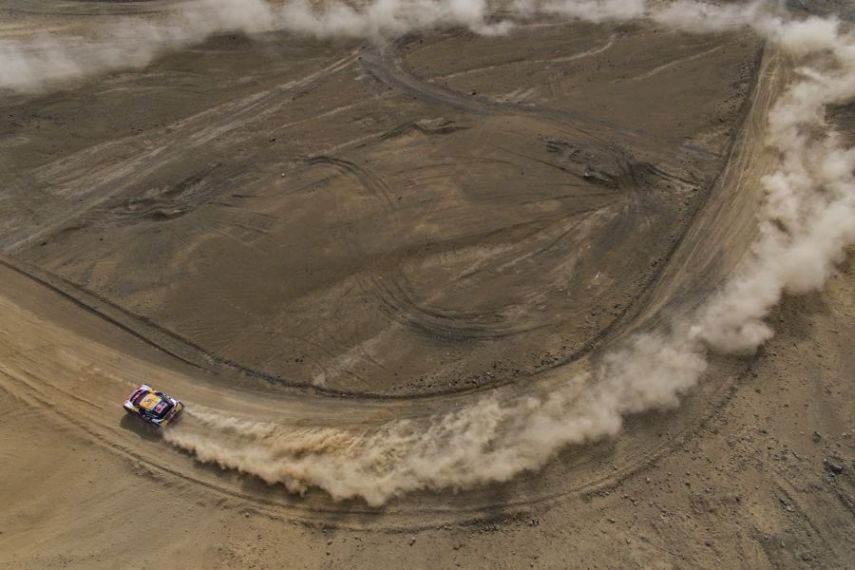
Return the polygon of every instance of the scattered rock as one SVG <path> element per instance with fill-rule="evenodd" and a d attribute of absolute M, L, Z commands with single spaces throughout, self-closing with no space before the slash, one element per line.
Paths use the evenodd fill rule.
<path fill-rule="evenodd" d="M 822 436 L 819 432 L 815 431 L 814 431 L 811 437 L 811 438 L 814 443 L 818 443 L 822 440 Z"/>
<path fill-rule="evenodd" d="M 826 470 L 836 475 L 842 474 L 845 468 L 842 463 L 837 460 L 833 458 L 826 458 L 824 461 L 824 465 Z"/>
<path fill-rule="evenodd" d="M 795 512 L 795 508 L 783 497 L 779 497 L 779 501 L 784 509 L 788 512 Z"/>

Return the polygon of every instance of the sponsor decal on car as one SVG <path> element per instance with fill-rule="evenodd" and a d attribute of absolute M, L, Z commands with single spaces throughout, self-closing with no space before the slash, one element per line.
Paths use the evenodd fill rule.
<path fill-rule="evenodd" d="M 151 411 L 154 408 L 159 404 L 163 404 L 157 395 L 153 393 L 149 393 L 141 400 L 139 405 L 143 409 Z"/>

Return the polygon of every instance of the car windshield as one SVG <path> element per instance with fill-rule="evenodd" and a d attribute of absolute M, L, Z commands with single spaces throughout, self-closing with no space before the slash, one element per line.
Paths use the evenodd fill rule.
<path fill-rule="evenodd" d="M 137 394 L 133 396 L 131 402 L 135 405 L 139 405 L 141 401 L 149 392 L 148 392 L 144 390 L 140 390 Z"/>

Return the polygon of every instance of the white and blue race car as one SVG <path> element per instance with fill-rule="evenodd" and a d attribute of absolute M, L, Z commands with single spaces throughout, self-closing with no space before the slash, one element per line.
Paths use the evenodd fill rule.
<path fill-rule="evenodd" d="M 181 411 L 184 407 L 182 403 L 162 392 L 153 390 L 150 386 L 143 384 L 134 390 L 123 404 L 127 414 L 135 415 L 149 423 L 162 428 L 167 426 Z"/>

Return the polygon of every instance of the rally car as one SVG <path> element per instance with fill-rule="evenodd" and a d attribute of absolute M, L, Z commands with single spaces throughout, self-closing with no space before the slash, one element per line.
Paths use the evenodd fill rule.
<path fill-rule="evenodd" d="M 149 423 L 162 428 L 169 424 L 181 411 L 184 407 L 182 403 L 162 392 L 153 390 L 150 386 L 143 384 L 134 390 L 123 404 L 127 413 L 138 416 Z"/>

